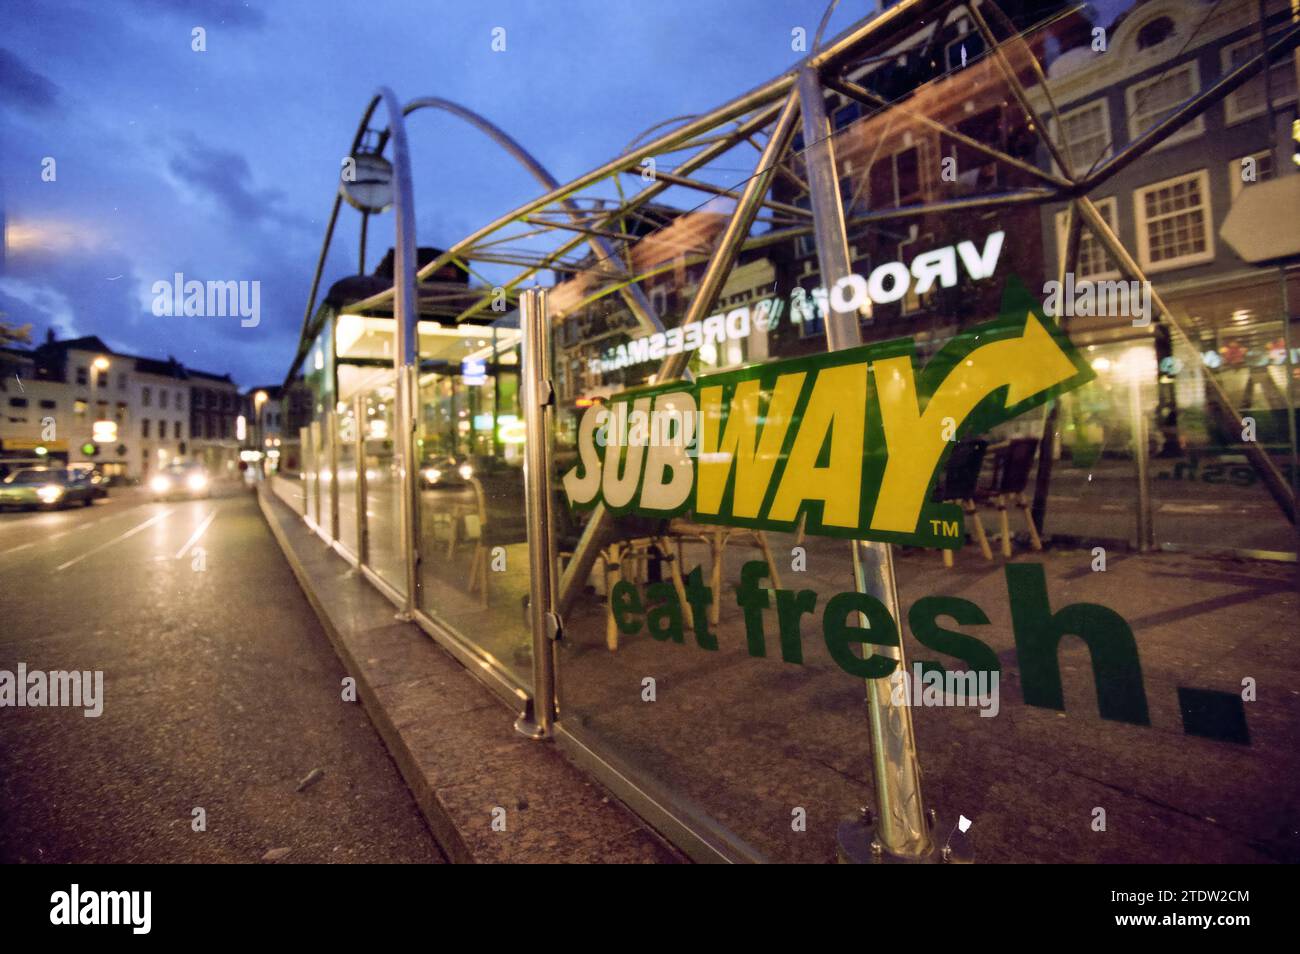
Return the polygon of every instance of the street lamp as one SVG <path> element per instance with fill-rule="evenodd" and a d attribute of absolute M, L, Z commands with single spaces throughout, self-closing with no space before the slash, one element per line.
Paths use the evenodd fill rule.
<path fill-rule="evenodd" d="M 94 368 L 99 371 L 106 371 L 110 365 L 109 359 L 102 355 L 95 358 L 92 363 Z"/>
<path fill-rule="evenodd" d="M 257 462 L 260 477 L 265 478 L 265 454 L 263 446 L 264 438 L 264 428 L 262 414 L 262 407 L 268 399 L 267 393 L 263 390 L 258 390 L 254 395 L 254 416 L 256 428 L 256 445 L 259 456 Z"/>

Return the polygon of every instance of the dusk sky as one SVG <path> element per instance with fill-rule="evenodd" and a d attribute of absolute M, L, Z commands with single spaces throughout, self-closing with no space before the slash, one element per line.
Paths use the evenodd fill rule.
<path fill-rule="evenodd" d="M 477 110 L 515 137 L 562 182 L 619 153 L 646 127 L 675 116 L 706 110 L 788 68 L 799 56 L 791 50 L 791 28 L 802 26 L 812 38 L 826 0 L 614 2 L 610 0 L 324 3 L 317 0 L 69 0 L 4 4 L 0 34 L 0 202 L 6 233 L 0 300 L 7 322 L 33 325 L 33 338 L 98 334 L 114 349 L 156 357 L 172 355 L 189 366 L 231 375 L 243 386 L 280 382 L 292 355 L 339 169 L 367 99 L 378 85 L 390 85 L 403 102 L 420 95 L 443 96 Z M 449 115 L 425 111 L 410 121 L 420 245 L 445 246 L 540 191 L 532 179 L 480 133 Z M 242 328 L 237 317 L 154 317 L 151 286 L 180 272 L 188 279 L 261 282 L 261 323 Z M 355 270 L 357 215 L 344 210 L 322 287 Z M 830 37 L 874 8 L 871 0 L 845 0 L 826 31 Z M 391 245 L 392 213 L 372 222 L 368 270 Z M 491 50 L 493 27 L 506 28 L 506 52 Z M 206 30 L 206 52 L 191 50 L 194 27 Z M 42 181 L 46 157 L 54 159 L 55 181 Z"/>

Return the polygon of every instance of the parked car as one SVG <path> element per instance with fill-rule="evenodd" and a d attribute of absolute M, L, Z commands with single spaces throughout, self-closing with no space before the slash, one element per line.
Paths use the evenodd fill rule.
<path fill-rule="evenodd" d="M 97 494 L 95 487 L 85 475 L 84 471 L 66 467 L 23 468 L 9 474 L 0 485 L 0 507 L 16 507 L 24 509 L 55 509 L 70 506 L 78 502 L 85 506 L 91 506 Z"/>
<path fill-rule="evenodd" d="M 149 488 L 154 500 L 160 500 L 178 497 L 205 498 L 211 496 L 211 481 L 203 465 L 191 463 L 174 463 L 157 472 L 149 481 Z"/>

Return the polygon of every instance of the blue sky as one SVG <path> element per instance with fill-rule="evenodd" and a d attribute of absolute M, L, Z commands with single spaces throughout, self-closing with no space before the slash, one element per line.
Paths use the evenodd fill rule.
<path fill-rule="evenodd" d="M 9 322 L 31 323 L 37 336 L 56 326 L 60 335 L 98 334 L 113 347 L 231 374 L 244 386 L 280 381 L 292 355 L 338 172 L 363 108 L 377 85 L 389 84 L 403 101 L 422 94 L 446 97 L 475 109 L 503 127 L 563 181 L 619 153 L 646 127 L 673 116 L 707 110 L 792 65 L 791 29 L 815 30 L 826 0 L 656 0 L 509 0 L 337 3 L 326 0 L 49 0 L 3 7 L 0 35 L 0 201 L 7 233 L 0 302 Z M 539 192 L 532 180 L 476 131 L 450 116 L 425 111 L 411 121 L 419 242 L 442 247 Z M 261 281 L 261 324 L 247 329 L 236 318 L 154 317 L 150 287 L 178 272 L 188 279 Z M 343 214 L 323 286 L 354 270 L 356 214 Z M 827 33 L 832 35 L 872 10 L 872 0 L 842 0 Z M 372 222 L 370 269 L 391 242 L 392 214 Z M 492 29 L 506 28 L 506 52 L 492 51 Z M 193 28 L 206 30 L 206 53 L 191 50 Z M 56 181 L 41 181 L 46 156 L 56 161 Z"/>

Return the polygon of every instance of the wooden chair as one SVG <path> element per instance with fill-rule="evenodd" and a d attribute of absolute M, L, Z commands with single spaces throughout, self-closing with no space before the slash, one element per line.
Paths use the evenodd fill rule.
<path fill-rule="evenodd" d="M 724 554 L 727 545 L 733 543 L 747 544 L 760 550 L 769 568 L 773 589 L 781 588 L 780 577 L 765 532 L 748 529 L 697 523 L 686 518 L 677 518 L 670 522 L 669 529 L 676 543 L 679 563 L 684 561 L 683 546 L 685 542 L 700 542 L 709 546 L 711 559 L 711 587 L 713 591 L 713 601 L 710 606 L 710 622 L 715 626 L 719 623 Z"/>
<path fill-rule="evenodd" d="M 989 482 L 976 491 L 976 500 L 981 503 L 992 502 L 999 512 L 999 525 L 1002 556 L 1012 556 L 1011 537 L 1007 510 L 1013 505 L 1022 512 L 1028 529 L 1032 550 L 1042 551 L 1042 545 L 1025 493 L 1039 444 L 1038 438 L 1025 437 L 1014 439 L 990 448 L 993 453 L 993 466 Z"/>
<path fill-rule="evenodd" d="M 600 576 L 606 601 L 606 644 L 610 652 L 618 650 L 619 633 L 609 601 L 613 586 L 620 580 L 636 582 L 647 576 L 651 560 L 658 561 L 675 589 L 685 622 L 690 625 L 693 619 L 679 565 L 679 556 L 670 544 L 668 521 L 631 516 L 613 517 L 612 535 L 606 541 L 597 558 L 596 569 Z M 555 510 L 558 557 L 561 564 L 572 557 L 582 530 L 566 505 L 560 503 Z"/>
<path fill-rule="evenodd" d="M 938 502 L 950 502 L 959 504 L 969 519 L 974 536 L 986 560 L 992 560 L 991 549 L 975 503 L 981 471 L 989 442 L 980 438 L 959 441 L 949 454 L 945 469 L 932 494 L 932 499 Z M 945 548 L 942 552 L 944 566 L 951 568 L 954 562 L 953 551 Z"/>

